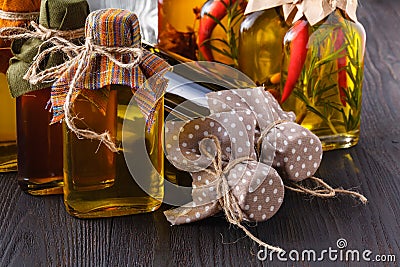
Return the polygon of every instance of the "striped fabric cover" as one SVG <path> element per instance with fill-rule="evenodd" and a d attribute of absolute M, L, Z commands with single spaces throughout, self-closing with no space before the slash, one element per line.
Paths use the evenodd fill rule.
<path fill-rule="evenodd" d="M 141 61 L 137 67 L 133 68 L 121 68 L 104 55 L 93 53 L 85 64 L 86 70 L 79 75 L 75 87 L 75 92 L 74 99 L 80 92 L 88 98 L 98 107 L 101 112 L 105 112 L 108 98 L 108 93 L 104 88 L 109 85 L 123 85 L 131 87 L 140 106 L 145 117 L 151 117 L 152 110 L 155 108 L 167 85 L 167 81 L 162 77 L 162 73 L 170 68 L 170 65 L 160 58 L 146 50 L 142 50 L 144 54 Z M 105 9 L 92 12 L 88 17 L 86 21 L 86 38 L 90 38 L 95 45 L 114 47 L 140 47 L 141 41 L 139 22 L 136 15 L 128 10 L 118 9 Z M 64 116 L 63 107 L 70 83 L 75 75 L 79 62 L 75 62 L 54 84 L 51 97 L 54 116 L 52 122 L 59 122 Z M 115 58 L 125 63 L 132 62 L 135 58 L 133 54 L 115 54 Z M 154 75 L 158 75 L 160 81 L 152 86 L 143 86 L 146 80 Z"/>

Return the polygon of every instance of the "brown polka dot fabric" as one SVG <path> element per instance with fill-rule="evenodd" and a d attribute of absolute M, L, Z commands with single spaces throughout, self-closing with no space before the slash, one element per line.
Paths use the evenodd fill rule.
<path fill-rule="evenodd" d="M 165 138 L 167 159 L 177 168 L 192 173 L 192 193 L 193 201 L 184 206 L 164 212 L 167 218 L 172 224 L 182 224 L 197 221 L 214 215 L 222 210 L 219 200 L 226 192 L 219 192 L 218 188 L 221 178 L 216 170 L 215 159 L 220 157 L 222 161 L 223 175 L 226 179 L 230 192 L 235 198 L 241 211 L 234 211 L 242 214 L 244 220 L 253 221 L 264 221 L 272 217 L 280 208 L 284 195 L 284 186 L 281 178 L 294 181 L 300 181 L 313 175 L 319 166 L 322 155 L 322 148 L 319 139 L 308 130 L 295 123 L 295 114 L 291 112 L 284 112 L 273 96 L 262 88 L 232 90 L 209 93 L 207 97 L 211 115 L 205 118 L 200 118 L 185 122 L 179 121 L 170 121 L 166 123 Z M 219 151 L 216 142 L 221 146 Z M 236 163 L 231 166 L 232 161 Z"/>
<path fill-rule="evenodd" d="M 318 137 L 308 130 L 294 122 L 295 118 L 295 113 L 283 111 L 276 99 L 269 93 L 259 86 L 259 88 L 236 90 L 214 92 L 207 95 L 209 107 L 212 112 L 225 112 L 233 110 L 245 110 L 246 114 L 256 121 L 256 128 L 255 141 L 259 138 L 261 133 L 275 122 L 279 120 L 286 121 L 273 127 L 265 136 L 262 141 L 260 156 L 260 161 L 268 165 L 272 165 L 279 173 L 284 180 L 300 181 L 314 175 L 320 164 L 322 157 L 322 146 Z"/>
<path fill-rule="evenodd" d="M 190 172 L 193 179 L 192 184 L 193 188 L 192 193 L 193 201 L 182 207 L 164 212 L 171 224 L 180 224 L 197 221 L 215 214 L 222 210 L 218 201 L 226 191 L 218 193 L 217 187 L 221 178 L 212 173 L 216 170 L 211 159 L 217 155 L 217 147 L 214 141 L 207 137 L 216 136 L 221 146 L 221 156 L 224 168 L 230 162 L 236 159 L 244 158 L 224 174 L 228 183 L 230 191 L 236 199 L 245 220 L 254 221 L 264 221 L 272 217 L 280 207 L 284 196 L 284 187 L 281 179 L 276 170 L 265 164 L 257 161 L 254 146 L 254 137 L 256 122 L 249 117 L 246 119 L 246 113 L 242 111 L 233 111 L 214 114 L 206 118 L 201 118 L 186 122 L 166 122 L 166 149 L 167 157 L 177 168 Z"/>

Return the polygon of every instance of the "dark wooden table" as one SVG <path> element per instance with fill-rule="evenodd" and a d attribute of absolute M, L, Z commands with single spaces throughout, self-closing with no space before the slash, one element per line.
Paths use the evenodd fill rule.
<path fill-rule="evenodd" d="M 288 192 L 282 207 L 271 220 L 248 228 L 265 242 L 281 246 L 288 251 L 310 249 L 321 251 L 330 247 L 337 248 L 336 241 L 340 238 L 347 239 L 348 249 L 371 250 L 373 254 L 395 254 L 400 265 L 400 83 L 400 36 L 398 28 L 400 24 L 400 0 L 362 0 L 359 9 L 359 19 L 364 25 L 368 34 L 363 101 L 361 140 L 355 148 L 325 153 L 318 173 L 333 185 L 356 189 L 368 197 L 370 203 L 364 207 L 347 196 L 329 200 L 312 199 Z M 210 266 L 219 265 L 232 266 L 265 265 L 274 266 L 278 264 L 278 260 L 261 262 L 257 258 L 258 246 L 247 238 L 241 230 L 231 226 L 220 216 L 188 225 L 171 227 L 162 214 L 167 205 L 152 214 L 93 220 L 81 220 L 73 218 L 65 212 L 61 196 L 33 197 L 21 192 L 16 183 L 16 174 L 0 174 L 0 266 L 83 266 Z M 318 265 L 311 262 L 289 262 L 282 265 Z M 326 261 L 323 265 L 343 265 L 346 263 Z M 350 265 L 367 266 L 365 262 L 354 263 Z M 379 265 L 375 262 L 368 265 Z"/>

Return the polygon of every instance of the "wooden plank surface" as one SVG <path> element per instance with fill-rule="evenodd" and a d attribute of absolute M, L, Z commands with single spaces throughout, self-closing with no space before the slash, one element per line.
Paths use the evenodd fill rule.
<path fill-rule="evenodd" d="M 400 72 L 400 37 L 397 27 L 400 23 L 400 1 L 365 0 L 360 3 L 359 18 L 364 25 L 368 34 L 363 103 L 361 141 L 355 148 L 325 153 L 319 174 L 333 185 L 348 188 L 355 188 L 366 195 L 370 202 L 365 207 L 346 197 L 339 197 L 334 200 L 311 199 L 288 192 L 280 211 L 268 222 L 250 225 L 249 229 L 264 241 L 291 250 L 313 249 L 320 251 L 329 247 L 336 248 L 336 239 L 345 238 L 350 249 L 370 250 L 375 254 L 396 254 L 398 266 L 400 259 L 400 92 L 399 86 Z M 259 262 L 256 255 L 259 248 L 238 229 L 227 224 L 221 216 L 188 225 L 171 227 L 161 212 L 169 207 L 165 206 L 154 213 L 116 218 L 92 220 L 81 220 L 73 218 L 65 212 L 61 196 L 41 197 L 32 197 L 21 192 L 16 183 L 15 174 L 0 174 L 0 266 L 193 266 L 278 266 L 277 262 Z M 322 264 L 288 262 L 280 265 L 318 266 Z M 351 263 L 351 266 L 382 266 L 375 263 Z M 325 262 L 322 266 L 337 266 L 339 262 Z M 396 264 L 385 264 L 392 267 Z"/>

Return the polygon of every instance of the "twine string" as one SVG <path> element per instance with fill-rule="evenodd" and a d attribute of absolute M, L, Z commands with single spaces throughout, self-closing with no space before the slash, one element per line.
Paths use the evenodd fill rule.
<path fill-rule="evenodd" d="M 30 20 L 34 20 L 38 18 L 39 16 L 39 12 L 12 12 L 8 11 L 0 10 L 0 19 L 16 21 Z"/>
<path fill-rule="evenodd" d="M 119 152 L 115 144 L 112 137 L 108 131 L 99 134 L 89 129 L 79 129 L 74 122 L 74 117 L 71 113 L 74 99 L 79 92 L 75 87 L 78 79 L 81 74 L 87 70 L 89 61 L 93 56 L 98 55 L 105 56 L 115 64 L 122 68 L 131 69 L 137 66 L 143 58 L 143 51 L 138 47 L 111 47 L 101 46 L 93 44 L 92 38 L 87 37 L 84 46 L 78 46 L 67 40 L 58 36 L 54 36 L 40 45 L 51 45 L 51 47 L 44 50 L 37 55 L 24 77 L 32 84 L 51 82 L 59 78 L 64 73 L 77 64 L 77 68 L 71 81 L 68 86 L 68 90 L 63 108 L 65 117 L 65 122 L 69 130 L 76 134 L 77 138 L 86 139 L 98 140 L 109 148 L 113 152 Z M 40 68 L 41 63 L 46 60 L 47 56 L 54 52 L 63 52 L 68 58 L 65 62 L 57 66 L 42 70 Z M 134 60 L 127 63 L 123 63 L 123 55 L 134 55 Z"/>
<path fill-rule="evenodd" d="M 338 194 L 349 195 L 359 199 L 364 205 L 368 202 L 367 198 L 363 195 L 357 192 L 349 190 L 338 188 L 334 189 L 320 178 L 312 176 L 306 179 L 313 181 L 318 186 L 315 188 L 308 188 L 298 183 L 294 182 L 285 181 L 286 183 L 285 188 L 294 192 L 311 195 L 312 196 L 322 198 L 333 198 Z M 261 155 L 261 146 L 264 138 L 274 127 L 278 125 L 290 121 L 284 120 L 276 120 L 263 130 L 260 136 L 257 141 L 256 150 L 259 156 Z M 321 187 L 323 189 L 317 189 Z"/>
<path fill-rule="evenodd" d="M 5 27 L 0 29 L 0 38 L 9 40 L 34 38 L 39 39 L 43 41 L 47 40 L 53 37 L 60 37 L 68 40 L 72 40 L 81 38 L 85 36 L 85 29 L 81 28 L 73 30 L 69 30 L 63 31 L 59 30 L 49 29 L 40 24 L 39 24 L 34 21 L 30 22 L 31 29 L 23 27 Z"/>
<path fill-rule="evenodd" d="M 244 231 L 247 236 L 260 245 L 273 251 L 279 252 L 283 252 L 283 249 L 268 244 L 262 241 L 251 233 L 242 223 L 244 216 L 239 204 L 236 198 L 233 194 L 228 184 L 226 176 L 232 168 L 234 168 L 237 164 L 242 163 L 248 161 L 253 161 L 254 159 L 250 157 L 243 157 L 235 159 L 231 161 L 223 169 L 222 160 L 222 150 L 221 145 L 219 140 L 216 136 L 212 135 L 206 138 L 213 140 L 216 146 L 217 152 L 217 157 L 209 153 L 206 149 L 202 149 L 207 155 L 207 157 L 212 158 L 214 168 L 216 172 L 212 172 L 206 169 L 206 171 L 211 172 L 217 179 L 217 191 L 218 201 L 223 211 L 228 222 L 238 227 Z"/>

